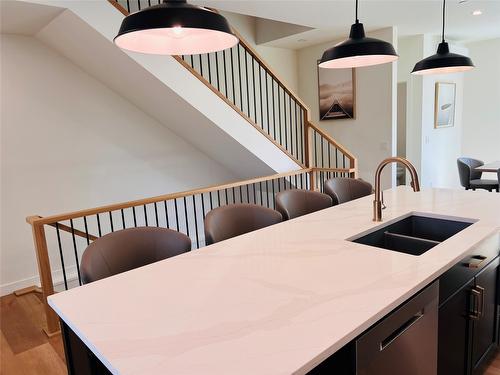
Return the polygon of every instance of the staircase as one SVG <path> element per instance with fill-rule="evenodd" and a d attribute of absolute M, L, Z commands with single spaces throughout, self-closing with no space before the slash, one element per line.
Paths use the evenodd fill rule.
<path fill-rule="evenodd" d="M 334 177 L 357 177 L 356 158 L 346 149 L 318 127 L 311 122 L 309 109 L 243 38 L 237 33 L 240 43 L 231 49 L 209 54 L 174 57 L 188 72 L 209 89 L 234 113 L 244 120 L 246 124 L 268 140 L 268 146 L 280 151 L 290 161 L 288 170 L 272 175 L 188 191 L 45 217 L 31 216 L 26 219 L 32 227 L 47 321 L 46 334 L 51 335 L 59 330 L 57 318 L 46 302 L 47 296 L 54 294 L 56 288 L 67 289 L 81 284 L 79 269 L 80 256 L 91 241 L 113 231 L 136 226 L 159 226 L 171 228 L 187 234 L 192 240 L 193 250 L 205 246 L 203 227 L 204 217 L 209 210 L 222 205 L 237 203 L 252 203 L 275 208 L 274 196 L 279 191 L 298 188 L 323 191 L 324 180 Z M 152 0 L 107 0 L 123 15 L 150 5 Z M 58 259 L 50 258 L 49 254 L 58 254 Z M 243 143 L 246 139 L 240 138 L 238 142 Z"/>

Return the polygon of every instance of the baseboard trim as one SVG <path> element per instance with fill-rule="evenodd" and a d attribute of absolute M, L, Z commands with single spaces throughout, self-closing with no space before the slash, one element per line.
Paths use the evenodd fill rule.
<path fill-rule="evenodd" d="M 32 277 L 0 285 L 0 296 L 3 296 L 14 293 L 30 287 L 40 287 L 40 281 L 38 276 L 34 276 Z M 68 285 L 68 289 L 74 287 L 78 285 L 78 276 L 76 266 L 71 266 L 67 268 L 66 273 Z M 57 291 L 64 291 L 64 281 L 63 277 L 62 270 L 57 270 L 53 273 L 53 277 L 54 289 Z"/>

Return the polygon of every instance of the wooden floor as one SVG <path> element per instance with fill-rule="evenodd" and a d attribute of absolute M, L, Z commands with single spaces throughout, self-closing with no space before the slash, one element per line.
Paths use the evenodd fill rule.
<path fill-rule="evenodd" d="M 47 375 L 67 374 L 66 370 L 64 356 L 62 340 L 60 334 L 49 339 L 42 330 L 43 322 L 43 309 L 39 294 L 31 293 L 18 297 L 11 295 L 0 297 L 0 331 L 1 335 L 0 350 L 0 375 L 22 375 L 26 374 Z M 490 361 L 484 375 L 500 375 L 500 351 Z"/>

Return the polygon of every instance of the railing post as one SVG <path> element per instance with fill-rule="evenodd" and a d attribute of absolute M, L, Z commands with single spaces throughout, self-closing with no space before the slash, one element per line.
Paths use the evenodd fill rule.
<path fill-rule="evenodd" d="M 315 173 L 316 173 L 314 168 L 312 168 L 310 172 L 310 189 L 311 191 L 315 191 L 316 189 L 316 177 Z"/>
<path fill-rule="evenodd" d="M 47 301 L 47 297 L 54 294 L 53 284 L 49 258 L 44 225 L 37 223 L 38 216 L 32 216 L 27 218 L 27 222 L 31 224 L 34 243 L 37 259 L 42 295 L 42 302 L 44 305 L 44 309 L 46 317 L 46 326 L 44 329 L 45 333 L 50 337 L 57 333 L 60 329 L 58 319 L 56 314 L 48 304 Z"/>
<path fill-rule="evenodd" d="M 353 177 L 353 178 L 357 179 L 359 176 L 358 165 L 356 157 L 351 160 L 351 168 L 354 168 Z"/>

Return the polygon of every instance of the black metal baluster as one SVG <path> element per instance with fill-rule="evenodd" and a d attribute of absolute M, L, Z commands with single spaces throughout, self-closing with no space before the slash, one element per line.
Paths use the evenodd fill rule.
<path fill-rule="evenodd" d="M 237 203 L 236 202 L 236 197 L 235 199 L 236 194 L 235 191 L 235 187 L 232 187 L 232 196 L 233 204 Z"/>
<path fill-rule="evenodd" d="M 158 213 L 157 202 L 154 202 L 155 219 L 156 225 L 158 228 L 159 226 L 159 220 Z"/>
<path fill-rule="evenodd" d="M 190 55 L 190 60 L 191 64 L 190 64 L 193 69 L 195 69 L 194 62 L 194 56 L 192 55 Z"/>
<path fill-rule="evenodd" d="M 259 63 L 259 86 L 260 102 L 260 106 L 261 124 L 261 128 L 264 129 L 263 110 L 263 106 L 262 87 L 262 67 Z"/>
<path fill-rule="evenodd" d="M 268 180 L 265 181 L 266 189 L 266 193 L 267 207 L 269 208 L 270 205 L 269 200 L 269 193 Z"/>
<path fill-rule="evenodd" d="M 85 232 L 86 236 L 87 246 L 90 245 L 89 233 L 88 232 L 87 217 L 85 216 L 83 217 L 84 223 Z"/>
<path fill-rule="evenodd" d="M 257 125 L 258 124 L 257 119 L 256 94 L 255 75 L 255 59 L 252 55 L 252 83 L 254 102 L 254 121 Z"/>
<path fill-rule="evenodd" d="M 141 10 L 141 7 L 140 0 L 137 1 L 138 5 L 138 10 Z"/>
<path fill-rule="evenodd" d="M 227 188 L 223 190 L 225 190 L 225 197 L 226 205 L 230 204 L 229 203 L 228 198 L 228 190 Z"/>
<path fill-rule="evenodd" d="M 218 52 L 215 52 L 216 71 L 217 85 L 217 89 L 220 93 L 220 89 L 219 72 L 219 65 Z"/>
<path fill-rule="evenodd" d="M 321 167 L 324 168 L 324 138 L 325 137 L 321 136 Z"/>
<path fill-rule="evenodd" d="M 125 223 L 124 211 L 122 208 L 121 210 L 122 226 L 124 230 L 126 228 Z"/>
<path fill-rule="evenodd" d="M 331 147 L 330 143 L 327 144 L 328 158 L 328 168 L 331 168 Z"/>
<path fill-rule="evenodd" d="M 211 53 L 207 54 L 207 59 L 208 75 L 208 79 L 210 84 L 212 85 L 212 80 L 211 63 L 211 57 L 210 59 Z"/>
<path fill-rule="evenodd" d="M 166 199 L 164 202 L 164 206 L 166 221 L 166 227 L 169 228 L 170 228 L 169 218 L 168 211 L 168 207 Z"/>
<path fill-rule="evenodd" d="M 204 220 L 206 214 L 205 210 L 204 195 L 202 192 L 201 196 L 202 210 L 202 214 Z"/>
<path fill-rule="evenodd" d="M 224 95 L 229 99 L 228 90 L 227 79 L 227 75 L 226 56 L 226 50 L 224 50 L 222 51 L 223 59 L 223 63 L 224 75 L 223 73 L 224 79 L 224 83 L 225 91 Z"/>
<path fill-rule="evenodd" d="M 343 155 L 343 167 L 345 170 L 346 166 L 346 158 L 344 153 Z M 346 172 L 343 172 L 343 177 L 346 177 Z"/>
<path fill-rule="evenodd" d="M 130 0 L 128 0 L 126 1 L 127 5 L 127 9 L 129 13 L 131 13 L 130 2 Z"/>
<path fill-rule="evenodd" d="M 196 208 L 195 195 L 192 195 L 192 199 L 194 215 L 195 227 L 195 231 L 197 248 L 199 248 L 200 247 L 198 229 L 198 224 Z"/>
<path fill-rule="evenodd" d="M 254 204 L 257 204 L 256 199 L 255 183 L 252 184 L 253 188 L 253 194 Z"/>
<path fill-rule="evenodd" d="M 79 281 L 79 285 L 82 285 L 81 277 L 80 272 L 79 262 L 77 248 L 75 234 L 74 228 L 73 219 L 70 219 L 70 223 L 71 229 L 72 238 L 74 250 L 75 259 L 77 271 L 78 279 Z"/>
<path fill-rule="evenodd" d="M 246 194 L 247 198 L 247 203 L 250 203 L 250 200 L 249 187 L 247 183 L 246 188 L 246 192 L 247 196 Z"/>
<path fill-rule="evenodd" d="M 203 77 L 203 66 L 202 55 L 200 54 L 197 56 L 199 57 L 200 71 L 201 76 Z"/>
<path fill-rule="evenodd" d="M 295 184 L 294 185 L 297 190 L 298 188 L 298 175 L 296 175 L 298 174 L 294 175 Z"/>
<path fill-rule="evenodd" d="M 137 227 L 137 221 L 136 217 L 135 206 L 132 207 L 133 217 L 134 227 Z"/>
<path fill-rule="evenodd" d="M 144 214 L 145 220 L 145 226 L 148 226 L 148 222 L 147 213 L 146 204 L 144 204 L 143 207 Z"/>
<path fill-rule="evenodd" d="M 176 221 L 176 225 L 177 231 L 180 231 L 179 223 L 178 210 L 177 198 L 175 198 L 174 201 L 175 215 Z"/>
<path fill-rule="evenodd" d="M 276 131 L 276 127 L 275 100 L 274 84 L 274 80 L 272 76 L 271 78 L 272 92 L 272 101 L 273 117 L 272 115 L 273 123 L 273 131 L 274 137 L 273 137 L 277 142 Z"/>
<path fill-rule="evenodd" d="M 278 118 L 279 136 L 279 142 L 282 146 L 283 144 L 282 139 L 283 135 L 282 131 L 281 114 L 282 113 L 281 109 L 280 96 L 281 98 L 280 91 L 280 85 L 278 81 L 277 83 L 277 87 L 278 93 L 277 91 L 278 99 Z"/>
<path fill-rule="evenodd" d="M 300 183 L 301 189 L 303 189 L 304 185 L 304 184 L 303 180 L 304 176 L 302 172 L 300 175 L 300 179 L 301 185 Z"/>
<path fill-rule="evenodd" d="M 243 101 L 243 91 L 242 87 L 241 62 L 241 56 L 240 51 L 241 45 L 239 44 L 237 45 L 238 59 L 238 73 L 239 79 L 240 99 L 240 108 L 242 112 L 244 112 Z"/>
<path fill-rule="evenodd" d="M 183 197 L 184 208 L 185 220 L 187 236 L 189 237 L 190 236 L 189 231 L 188 216 L 187 211 L 187 207 L 186 196 Z"/>
<path fill-rule="evenodd" d="M 213 209 L 213 205 L 212 192 L 209 192 L 210 203 L 210 207 L 211 211 Z"/>
<path fill-rule="evenodd" d="M 100 220 L 99 213 L 97 213 L 96 216 L 97 223 L 98 229 L 98 234 L 100 238 L 102 235 Z"/>
<path fill-rule="evenodd" d="M 306 161 L 307 155 L 304 155 L 304 148 L 305 130 L 306 132 L 305 124 L 303 118 L 303 109 L 300 105 L 299 107 L 300 114 L 301 132 L 301 148 L 302 162 L 305 163 Z"/>
<path fill-rule="evenodd" d="M 285 148 L 288 152 L 288 136 L 287 119 L 286 99 L 286 93 L 284 87 L 283 88 L 283 114 L 284 122 L 285 134 L 284 132 L 285 140 Z"/>
<path fill-rule="evenodd" d="M 260 197 L 260 201 L 262 206 L 264 205 L 263 200 L 262 184 L 262 181 L 259 182 Z"/>
<path fill-rule="evenodd" d="M 220 191 L 218 189 L 217 191 L 218 205 L 219 208 L 221 205 L 220 201 L 221 201 L 220 195 Z"/>
<path fill-rule="evenodd" d="M 232 87 L 233 103 L 236 105 L 235 89 L 234 64 L 233 48 L 230 49 L 231 67 L 231 71 Z"/>
<path fill-rule="evenodd" d="M 314 148 L 313 146 L 315 157 L 315 162 L 314 166 L 318 166 L 317 159 L 317 133 L 315 129 L 313 133 L 314 137 Z"/>
<path fill-rule="evenodd" d="M 276 209 L 275 198 L 275 186 L 274 181 L 276 180 L 271 180 L 272 186 L 272 196 L 273 204 L 273 208 Z"/>
<path fill-rule="evenodd" d="M 242 187 L 240 184 L 239 188 L 240 194 L 240 203 L 243 203 L 243 194 Z"/>
<path fill-rule="evenodd" d="M 57 236 L 59 252 L 61 261 L 61 266 L 63 275 L 63 279 L 65 288 L 65 290 L 68 290 L 67 278 L 66 273 L 64 259 L 61 240 L 60 236 L 59 225 L 58 221 L 55 224 Z"/>
<path fill-rule="evenodd" d="M 245 68 L 246 82 L 247 100 L 247 105 L 248 115 L 250 118 L 250 99 L 249 92 L 248 73 L 248 53 L 246 49 L 245 50 Z"/>
<path fill-rule="evenodd" d="M 110 222 L 111 232 L 114 232 L 114 227 L 112 213 L 113 212 L 109 211 L 109 218 Z"/>
<path fill-rule="evenodd" d="M 335 152 L 335 168 L 338 168 L 338 150 L 336 147 Z"/>

